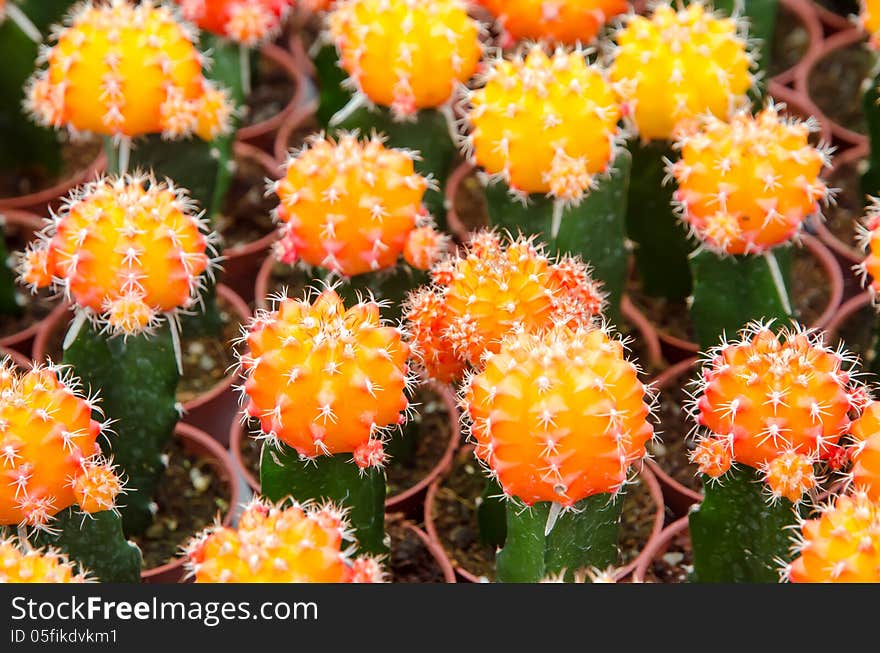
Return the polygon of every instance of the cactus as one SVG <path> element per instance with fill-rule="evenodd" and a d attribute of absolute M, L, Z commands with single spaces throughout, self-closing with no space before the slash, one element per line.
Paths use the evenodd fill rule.
<path fill-rule="evenodd" d="M 10 255 L 6 245 L 4 229 L 3 228 L 3 218 L 0 214 L 0 315 L 18 315 L 22 311 L 17 298 L 14 273 L 9 264 L 10 260 Z"/>
<path fill-rule="evenodd" d="M 285 505 L 255 499 L 244 510 L 235 529 L 218 525 L 207 529 L 187 545 L 187 566 L 196 583 L 370 583 L 383 581 L 383 572 L 377 560 L 369 556 L 353 556 L 350 544 L 352 536 L 344 511 L 329 504 L 317 505 L 313 503 L 302 504 L 292 501 Z"/>
<path fill-rule="evenodd" d="M 355 133 L 342 133 L 335 139 L 316 134 L 310 138 L 303 149 L 292 154 L 285 165 L 283 177 L 269 186 L 279 199 L 274 218 L 281 224 L 281 236 L 275 247 L 275 254 L 282 263 L 292 265 L 298 262 L 317 269 L 317 277 L 339 277 L 342 281 L 336 288 L 347 300 L 356 301 L 360 292 L 370 292 L 386 304 L 384 308 L 388 317 L 395 317 L 406 292 L 426 279 L 424 273 L 446 250 L 446 239 L 433 229 L 430 218 L 422 204 L 425 193 L 434 183 L 415 171 L 416 154 L 386 147 L 377 135 L 360 141 Z M 408 265 L 398 265 L 402 254 Z"/>
<path fill-rule="evenodd" d="M 586 62 L 584 51 L 558 48 L 550 56 L 538 45 L 525 48 L 508 58 L 491 61 L 485 75 L 485 85 L 470 93 L 467 122 L 470 126 L 465 149 L 475 165 L 480 166 L 489 185 L 486 192 L 491 224 L 537 237 L 548 245 L 551 251 L 581 256 L 603 283 L 609 296 L 608 310 L 611 321 L 619 322 L 619 305 L 628 272 L 624 217 L 629 173 L 629 155 L 619 149 L 621 107 L 603 68 Z"/>
<path fill-rule="evenodd" d="M 823 508 L 818 518 L 802 521 L 793 548 L 798 557 L 782 569 L 782 577 L 792 582 L 801 583 L 836 582 L 841 583 L 880 582 L 880 504 L 863 492 L 857 492 L 852 495 L 839 495 L 834 503 Z"/>
<path fill-rule="evenodd" d="M 557 324 L 575 327 L 587 326 L 601 311 L 604 299 L 598 284 L 592 281 L 585 265 L 572 257 L 550 258 L 529 237 L 502 240 L 495 232 L 483 231 L 474 235 L 463 252 L 442 262 L 432 270 L 434 284 L 413 292 L 407 301 L 406 318 L 412 346 L 418 351 L 427 376 L 443 382 L 450 382 L 460 378 L 469 367 L 479 369 L 485 356 L 497 350 L 503 337 L 512 333 L 544 331 Z"/>
<path fill-rule="evenodd" d="M 622 502 L 620 498 L 631 468 L 646 456 L 645 443 L 653 437 L 645 386 L 639 381 L 637 367 L 625 359 L 623 344 L 601 329 L 557 327 L 542 333 L 516 333 L 504 337 L 497 353 L 487 353 L 483 369 L 465 380 L 462 403 L 471 419 L 471 436 L 476 443 L 475 454 L 499 485 L 508 501 L 506 542 L 497 559 L 497 576 L 501 582 L 536 582 L 548 575 L 590 567 L 605 568 L 617 562 L 617 538 Z"/>
<path fill-rule="evenodd" d="M 308 299 L 298 300 L 281 298 L 273 311 L 258 311 L 246 332 L 247 351 L 240 356 L 246 414 L 260 420 L 260 436 L 264 441 L 260 470 L 261 490 L 268 499 L 279 502 L 290 496 L 338 503 L 349 509 L 359 545 L 364 552 L 384 553 L 385 457 L 384 440 L 391 429 L 405 422 L 408 405 L 407 394 L 413 383 L 407 364 L 409 346 L 403 341 L 401 329 L 383 324 L 376 301 L 364 301 L 346 309 L 342 299 L 330 288 Z"/>
<path fill-rule="evenodd" d="M 102 457 L 98 437 L 108 434 L 107 422 L 98 422 L 93 416 L 100 416 L 97 398 L 82 396 L 81 383 L 65 368 L 50 364 L 22 372 L 16 371 L 8 358 L 0 362 L 0 474 L 5 480 L 0 486 L 0 526 L 18 525 L 20 535 L 31 529 L 34 541 L 60 549 L 83 568 L 91 570 L 100 580 L 135 582 L 139 577 L 141 556 L 137 548 L 123 538 L 117 498 L 123 491 L 123 482 L 110 459 Z M 82 546 L 82 542 L 101 543 L 100 557 L 95 557 L 96 549 Z"/>
<path fill-rule="evenodd" d="M 722 119 L 730 117 L 735 110 L 748 105 L 748 92 L 754 81 L 750 71 L 753 61 L 746 44 L 744 24 L 715 15 L 699 2 L 677 10 L 667 3 L 656 5 L 650 17 L 631 15 L 616 35 L 617 44 L 610 72 L 610 79 L 616 83 L 630 127 L 637 136 L 629 146 L 633 159 L 626 223 L 628 236 L 636 244 L 635 257 L 645 293 L 672 299 L 683 299 L 691 293 L 691 281 L 687 261 L 692 244 L 682 232 L 670 207 L 671 189 L 663 190 L 664 170 L 662 160 L 674 158 L 670 142 L 678 122 L 708 113 Z"/>
<path fill-rule="evenodd" d="M 340 0 L 329 15 L 330 37 L 335 46 L 338 59 L 329 51 L 322 52 L 316 61 L 323 105 L 318 114 L 327 120 L 326 126 L 336 129 L 375 131 L 387 134 L 392 146 L 418 149 L 425 157 L 416 164 L 420 173 L 434 177 L 439 187 L 428 192 L 425 204 L 442 225 L 445 218 L 442 190 L 456 155 L 456 146 L 450 134 L 453 120 L 451 106 L 456 88 L 470 79 L 476 70 L 482 54 L 479 24 L 468 16 L 463 0 Z M 341 82 L 352 91 L 351 95 L 336 91 Z M 339 77 L 337 65 L 349 75 L 344 80 Z"/>
<path fill-rule="evenodd" d="M 871 500 L 876 501 L 880 500 L 880 403 L 872 401 L 864 409 L 861 415 L 853 421 L 850 431 L 851 443 L 847 450 L 847 457 L 853 464 L 847 476 L 848 483 L 858 490 L 866 493 Z"/>
<path fill-rule="evenodd" d="M 75 304 L 76 315 L 64 342 L 64 358 L 90 386 L 102 389 L 106 412 L 115 422 L 121 438 L 109 448 L 134 486 L 122 514 L 127 532 L 141 532 L 151 521 L 150 502 L 162 468 L 161 456 L 178 418 L 174 395 L 181 371 L 177 322 L 179 312 L 197 305 L 205 276 L 212 268 L 212 235 L 206 235 L 204 222 L 194 214 L 185 192 L 150 178 L 124 176 L 98 180 L 73 193 L 61 213 L 50 220 L 39 241 L 22 254 L 21 278 L 34 288 L 54 286 Z"/>
<path fill-rule="evenodd" d="M 680 159 L 669 166 L 669 174 L 678 185 L 672 197 L 681 218 L 702 248 L 689 259 L 694 285 L 691 313 L 698 343 L 706 350 L 724 333 L 734 333 L 756 318 L 787 320 L 794 316 L 786 281 L 790 274 L 790 258 L 774 254 L 795 239 L 807 218 L 820 212 L 820 203 L 828 201 L 829 191 L 818 175 L 831 163 L 827 149 L 810 145 L 808 137 L 815 128 L 813 122 L 781 117 L 772 103 L 754 116 L 743 110 L 727 122 L 711 116 L 678 127 L 674 148 L 680 151 Z"/>
<path fill-rule="evenodd" d="M 21 542 L 14 538 L 0 539 L 0 584 L 7 583 L 81 583 L 92 582 L 90 573 L 77 571 L 75 565 L 69 561 L 67 557 L 52 550 L 43 550 L 33 549 L 28 542 Z"/>
<path fill-rule="evenodd" d="M 527 39 L 540 40 L 544 39 L 572 45 L 589 43 L 595 39 L 608 20 L 627 11 L 629 6 L 626 0 L 564 0 L 553 2 L 542 0 L 479 0 L 479 4 L 485 7 L 497 18 L 505 33 L 505 44 L 516 40 Z"/>
<path fill-rule="evenodd" d="M 777 575 L 777 560 L 790 560 L 786 528 L 797 523 L 799 507 L 817 486 L 816 465 L 838 453 L 837 443 L 850 427 L 850 411 L 860 409 L 866 393 L 852 378 L 852 361 L 846 352 L 826 349 L 818 335 L 798 328 L 784 330 L 775 335 L 766 324 L 754 323 L 742 330 L 740 340 L 722 344 L 708 352 L 690 409 L 700 436 L 692 457 L 704 479 L 705 499 L 690 515 L 690 529 L 694 553 L 696 579 L 702 582 L 775 582 Z"/>

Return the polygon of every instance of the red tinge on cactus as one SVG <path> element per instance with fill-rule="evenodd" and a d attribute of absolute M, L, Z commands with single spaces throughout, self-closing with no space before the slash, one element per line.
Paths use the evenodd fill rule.
<path fill-rule="evenodd" d="M 676 131 L 675 147 L 681 151 L 680 159 L 668 167 L 677 184 L 674 198 L 683 220 L 706 247 L 720 254 L 758 254 L 789 241 L 800 231 L 806 219 L 820 211 L 820 204 L 829 198 L 829 192 L 819 175 L 830 162 L 828 150 L 810 144 L 809 137 L 815 126 L 812 120 L 804 122 L 780 116 L 776 107 L 771 105 L 754 116 L 748 111 L 739 112 L 729 121 L 707 116 L 681 123 Z"/>
<path fill-rule="evenodd" d="M 849 480 L 854 487 L 865 492 L 874 501 L 880 500 L 880 403 L 871 401 L 864 409 L 859 418 L 853 421 L 850 431 L 851 441 L 848 451 L 848 457 L 853 466 L 849 472 Z"/>
<path fill-rule="evenodd" d="M 123 490 L 123 485 L 110 462 L 103 459 L 96 440 L 107 427 L 92 418 L 98 402 L 81 394 L 78 381 L 63 368 L 51 365 L 18 372 L 8 358 L 0 362 L 0 525 L 22 525 L 50 531 L 54 515 L 72 506 L 78 506 L 86 514 L 116 509 L 116 499 Z"/>
<path fill-rule="evenodd" d="M 796 328 L 775 333 L 766 325 L 754 323 L 742 331 L 740 340 L 720 345 L 708 353 L 701 378 L 697 383 L 692 412 L 701 431 L 692 459 L 708 477 L 721 479 L 732 464 L 742 464 L 761 471 L 772 498 L 786 497 L 796 502 L 817 483 L 811 467 L 835 454 L 838 442 L 849 429 L 851 413 L 861 409 L 866 395 L 849 371 L 853 362 L 845 352 L 826 348 L 817 334 Z"/>
<path fill-rule="evenodd" d="M 275 249 L 280 260 L 291 264 L 299 261 L 347 276 L 385 269 L 396 265 L 415 229 L 430 222 L 421 200 L 432 182 L 416 172 L 414 167 L 415 155 L 409 152 L 385 147 L 378 136 L 361 141 L 355 134 L 343 134 L 336 140 L 319 135 L 310 138 L 306 146 L 287 161 L 284 176 L 271 187 L 281 201 L 275 215 L 282 224 L 282 237 Z"/>
<path fill-rule="evenodd" d="M 478 0 L 484 6 L 495 15 L 511 39 L 545 39 L 573 45 L 580 43 L 586 44 L 595 39 L 600 29 L 612 18 L 627 11 L 629 3 L 625 0 Z"/>
<path fill-rule="evenodd" d="M 637 367 L 626 359 L 623 344 L 600 328 L 570 328 L 562 326 L 545 332 L 510 334 L 501 341 L 497 353 L 488 353 L 482 370 L 465 381 L 462 402 L 472 423 L 471 434 L 476 443 L 475 453 L 501 485 L 505 495 L 528 505 L 547 500 L 568 508 L 586 497 L 598 494 L 617 494 L 626 484 L 630 468 L 646 456 L 645 444 L 653 437 L 654 430 L 648 420 L 650 409 L 645 385 L 639 380 Z"/>
<path fill-rule="evenodd" d="M 409 347 L 403 339 L 401 329 L 383 324 L 377 302 L 363 301 L 347 309 L 334 290 L 326 290 L 310 300 L 279 299 L 274 311 L 259 311 L 249 327 L 246 336 L 247 352 L 241 355 L 241 367 L 245 382 L 242 387 L 248 415 L 260 421 L 262 436 L 272 443 L 284 442 L 305 457 L 351 453 L 354 461 L 362 469 L 383 464 L 385 459 L 382 444 L 388 430 L 404 422 L 408 406 L 407 393 L 412 382 L 407 365 Z"/>
<path fill-rule="evenodd" d="M 199 28 L 230 39 L 247 46 L 252 47 L 271 39 L 279 34 L 284 20 L 296 0 L 177 0 L 184 18 L 196 24 Z"/>
<path fill-rule="evenodd" d="M 383 581 L 383 572 L 377 560 L 367 556 L 354 556 L 350 545 L 352 538 L 344 513 L 331 505 L 300 504 L 296 502 L 286 506 L 255 499 L 243 512 L 236 528 L 219 525 L 208 528 L 187 545 L 187 565 L 196 583 L 370 583 Z"/>
<path fill-rule="evenodd" d="M 460 376 L 470 366 L 479 368 L 486 353 L 497 351 L 502 337 L 511 333 L 539 331 L 562 325 L 576 327 L 589 325 L 601 312 L 604 300 L 599 284 L 591 279 L 586 265 L 572 257 L 550 258 L 530 238 L 503 239 L 497 233 L 485 231 L 475 234 L 463 251 L 442 261 L 432 269 L 433 285 L 415 291 L 408 299 L 405 315 L 413 346 L 419 354 L 429 376 L 442 381 L 450 381 Z"/>

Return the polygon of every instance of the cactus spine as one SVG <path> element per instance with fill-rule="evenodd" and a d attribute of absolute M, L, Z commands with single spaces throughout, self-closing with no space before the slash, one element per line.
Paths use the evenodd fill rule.
<path fill-rule="evenodd" d="M 53 551 L 33 549 L 28 542 L 22 542 L 13 537 L 0 540 L 0 584 L 7 583 L 83 583 L 92 581 L 88 571 L 78 571 L 65 555 Z"/>

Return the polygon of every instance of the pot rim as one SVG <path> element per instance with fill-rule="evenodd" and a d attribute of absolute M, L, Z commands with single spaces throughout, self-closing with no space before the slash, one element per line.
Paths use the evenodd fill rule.
<path fill-rule="evenodd" d="M 0 198 L 0 211 L 5 211 L 13 209 L 26 210 L 38 210 L 65 196 L 73 189 L 97 177 L 107 169 L 107 156 L 102 146 L 98 155 L 83 169 L 74 171 L 68 176 L 62 179 L 49 188 L 16 197 Z"/>
<path fill-rule="evenodd" d="M 799 22 L 805 27 L 809 38 L 809 44 L 806 51 L 799 61 L 789 68 L 770 78 L 779 84 L 788 84 L 795 78 L 798 69 L 807 57 L 821 48 L 824 37 L 822 25 L 817 13 L 814 9 L 814 4 L 808 0 L 781 0 L 781 6 L 796 17 Z"/>
<path fill-rule="evenodd" d="M 826 340 L 827 344 L 833 343 L 838 334 L 841 327 L 849 318 L 859 310 L 864 307 L 871 304 L 873 300 L 872 292 L 869 290 L 864 290 L 843 303 L 825 328 Z"/>
<path fill-rule="evenodd" d="M 457 581 L 454 569 L 444 550 L 421 529 L 410 520 L 404 519 L 400 524 L 406 529 L 414 533 L 429 552 L 443 573 L 445 583 L 454 585 Z"/>
<path fill-rule="evenodd" d="M 845 31 L 853 28 L 854 24 L 849 17 L 838 14 L 823 6 L 817 2 L 811 2 L 814 10 L 821 23 L 831 31 L 836 32 Z"/>
<path fill-rule="evenodd" d="M 288 143 L 290 137 L 293 132 L 304 124 L 308 119 L 312 117 L 317 109 L 318 104 L 317 100 L 311 100 L 298 107 L 288 115 L 277 131 L 273 145 L 273 154 L 280 174 L 284 174 L 284 167 L 288 159 L 291 149 Z"/>
<path fill-rule="evenodd" d="M 672 538 L 688 528 L 689 524 L 689 516 L 686 515 L 678 519 L 662 530 L 658 537 L 644 550 L 645 556 L 633 571 L 632 580 L 635 583 L 643 583 L 648 567 L 655 559 L 666 551 Z"/>
<path fill-rule="evenodd" d="M 20 352 L 10 348 L 0 345 L 0 362 L 8 357 L 15 366 L 23 370 L 30 370 L 33 362 Z"/>

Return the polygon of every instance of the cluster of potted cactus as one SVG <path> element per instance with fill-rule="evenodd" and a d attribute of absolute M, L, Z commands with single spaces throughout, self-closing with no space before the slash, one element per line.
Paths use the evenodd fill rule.
<path fill-rule="evenodd" d="M 642 582 L 880 582 L 880 406 L 873 398 L 880 351 L 872 302 L 880 274 L 880 188 L 874 188 L 877 77 L 865 83 L 865 169 L 853 224 L 865 247 L 857 261 L 830 253 L 821 213 L 837 210 L 831 173 L 843 139 L 811 101 L 797 103 L 797 85 L 811 58 L 779 73 L 778 19 L 820 20 L 810 1 L 631 3 L 620 0 L 333 0 L 92 0 L 0 1 L 0 50 L 11 62 L 0 74 L 0 130 L 13 149 L 0 159 L 0 582 Z M 875 45 L 877 8 L 867 2 L 858 27 Z"/>

